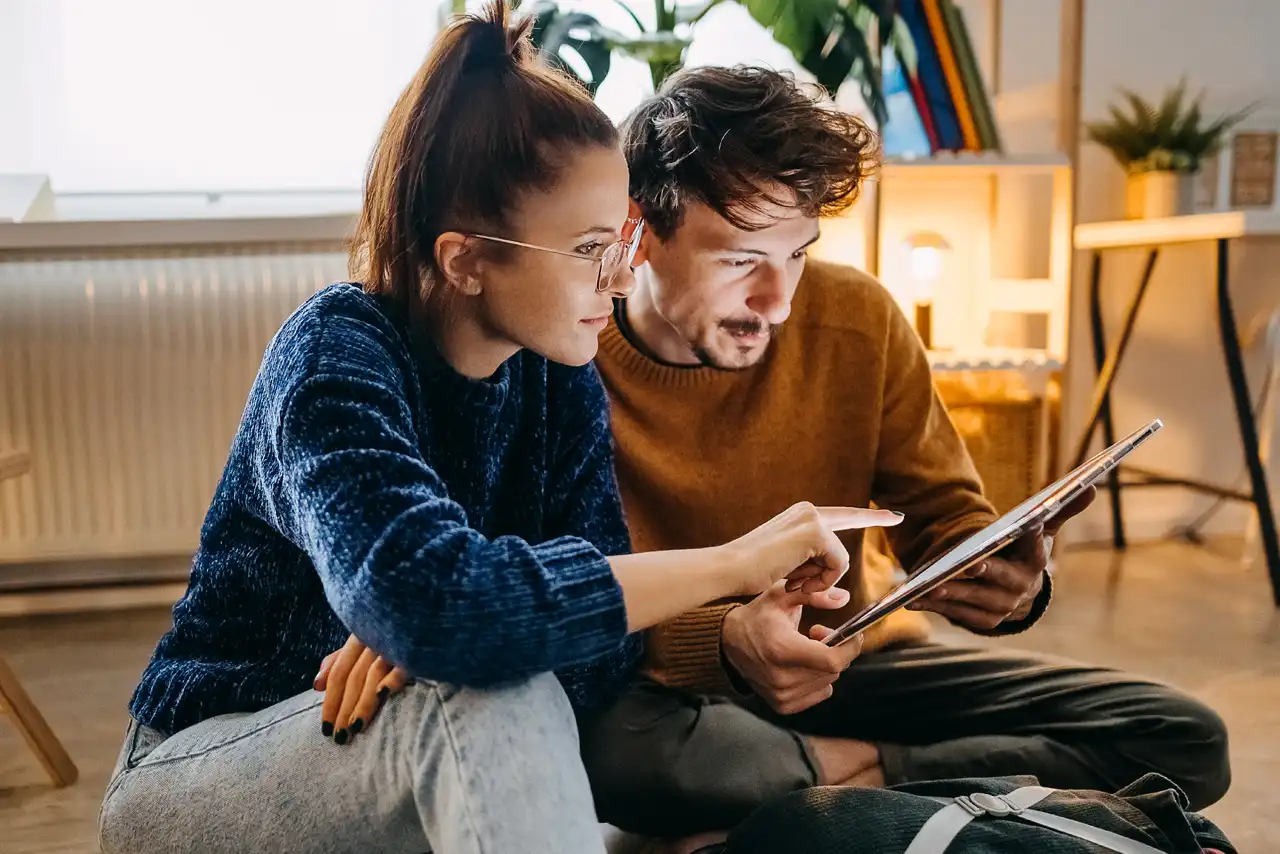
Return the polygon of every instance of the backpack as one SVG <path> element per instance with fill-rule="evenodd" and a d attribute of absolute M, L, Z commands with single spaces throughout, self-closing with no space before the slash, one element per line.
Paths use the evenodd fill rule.
<path fill-rule="evenodd" d="M 1206 818 L 1189 811 L 1187 798 L 1177 786 L 1158 774 L 1149 774 L 1114 794 L 1088 790 L 1059 790 L 1040 787 L 1033 777 L 974 778 L 905 784 L 883 789 L 820 787 L 797 791 L 757 809 L 732 832 L 721 850 L 726 854 L 1009 854 L 1016 851 L 1044 854 L 1201 854 L 1205 851 L 1238 854 L 1220 830 Z"/>

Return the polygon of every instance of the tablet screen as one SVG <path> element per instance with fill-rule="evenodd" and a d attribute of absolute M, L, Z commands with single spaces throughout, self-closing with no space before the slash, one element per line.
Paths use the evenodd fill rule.
<path fill-rule="evenodd" d="M 1159 419 L 1155 419 L 1043 489 L 980 531 L 967 538 L 951 550 L 930 561 L 915 572 L 900 586 L 867 607 L 832 632 L 823 642 L 829 645 L 839 645 L 895 611 L 914 601 L 1014 541 L 1024 532 L 1050 518 L 1164 425 Z"/>

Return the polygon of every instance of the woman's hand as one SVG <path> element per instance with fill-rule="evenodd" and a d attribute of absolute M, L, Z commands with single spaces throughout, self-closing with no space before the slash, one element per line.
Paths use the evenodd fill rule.
<path fill-rule="evenodd" d="M 342 648 L 326 656 L 314 681 L 314 690 L 326 692 L 322 710 L 322 732 L 325 737 L 332 736 L 339 745 L 346 744 L 371 723 L 388 696 L 402 690 L 409 678 L 405 671 L 392 665 L 364 644 L 352 634 Z"/>
<path fill-rule="evenodd" d="M 896 526 L 905 516 L 895 511 L 842 507 L 818 507 L 802 501 L 725 547 L 734 558 L 731 562 L 738 584 L 737 595 L 754 595 L 765 591 L 782 578 L 788 578 L 787 591 L 815 592 L 833 586 L 849 568 L 850 555 L 834 532 L 849 529 Z"/>

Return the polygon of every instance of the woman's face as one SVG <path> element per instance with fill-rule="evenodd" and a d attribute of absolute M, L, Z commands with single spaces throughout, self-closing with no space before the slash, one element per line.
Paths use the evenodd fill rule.
<path fill-rule="evenodd" d="M 596 356 L 598 337 L 611 315 L 613 298 L 627 295 L 635 282 L 627 267 L 606 293 L 596 291 L 600 257 L 609 245 L 619 240 L 628 212 L 628 171 L 622 154 L 617 149 L 590 147 L 570 158 L 558 183 L 551 190 L 526 192 L 509 218 L 511 232 L 495 236 L 567 253 L 571 255 L 512 246 L 488 246 L 498 260 L 483 264 L 480 299 L 484 320 L 494 334 L 560 364 L 584 365 Z"/>

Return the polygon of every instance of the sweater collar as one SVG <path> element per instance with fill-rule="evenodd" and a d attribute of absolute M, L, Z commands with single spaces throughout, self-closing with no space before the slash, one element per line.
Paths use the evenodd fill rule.
<path fill-rule="evenodd" d="M 512 362 L 520 358 L 519 352 L 506 361 L 489 378 L 475 379 L 462 375 L 447 362 L 432 339 L 426 335 L 410 334 L 410 341 L 415 363 L 419 370 L 423 387 L 446 392 L 451 400 L 459 404 L 477 406 L 487 409 L 496 409 L 502 406 L 507 397 L 511 382 Z"/>
<path fill-rule="evenodd" d="M 724 387 L 732 384 L 743 375 L 753 373 L 754 367 L 739 371 L 723 371 L 703 366 L 677 365 L 656 359 L 634 339 L 625 315 L 625 302 L 620 300 L 615 303 L 615 309 L 608 325 L 600 334 L 599 343 L 603 355 L 620 366 L 624 371 L 644 381 L 671 388 Z"/>

